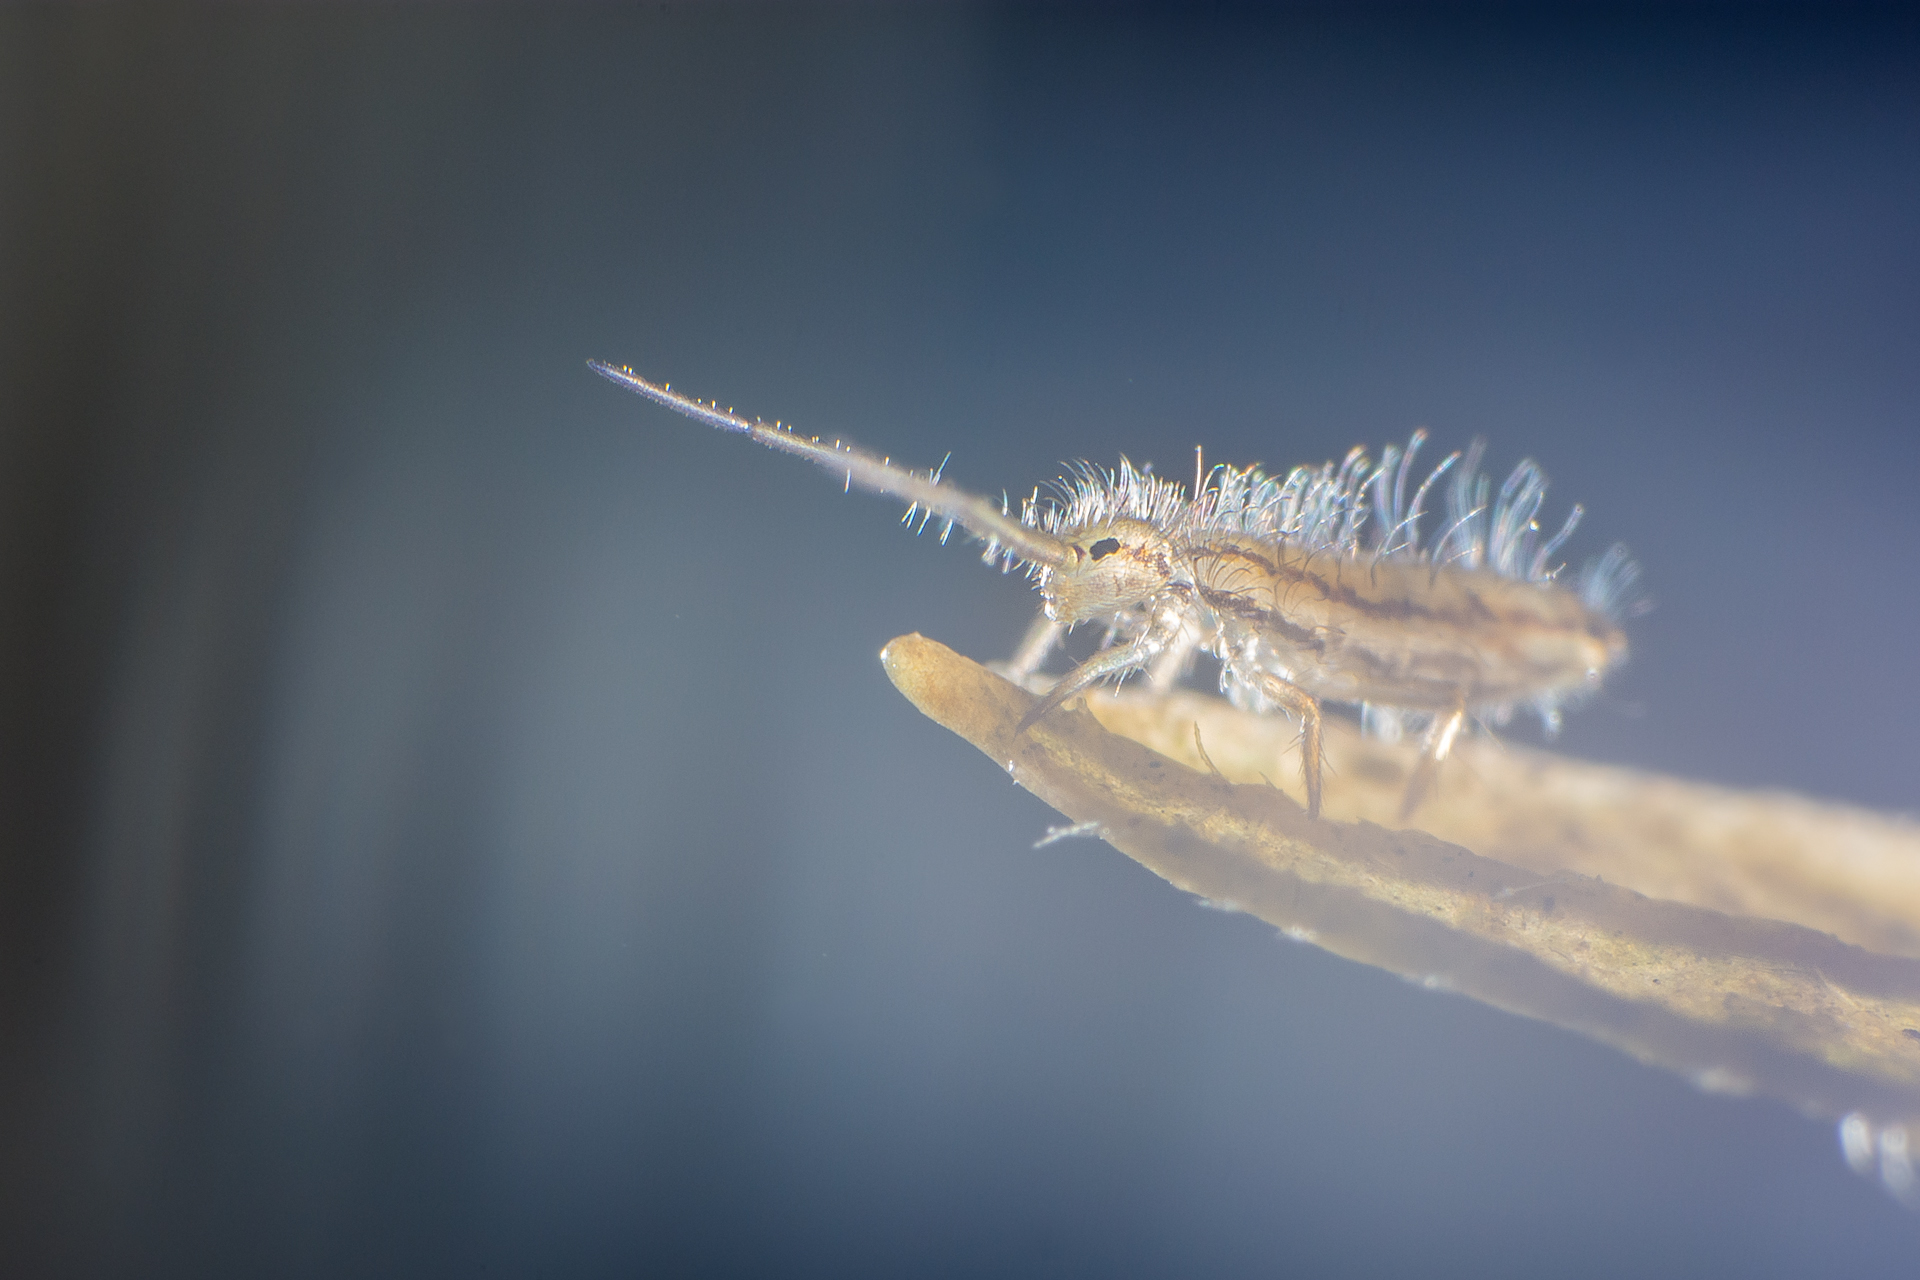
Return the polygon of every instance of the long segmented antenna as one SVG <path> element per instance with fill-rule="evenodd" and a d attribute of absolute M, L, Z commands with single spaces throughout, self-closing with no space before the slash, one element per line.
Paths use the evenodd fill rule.
<path fill-rule="evenodd" d="M 628 370 L 590 359 L 589 367 L 602 376 L 681 414 L 725 431 L 747 436 L 765 446 L 804 458 L 870 491 L 906 500 L 931 516 L 940 516 L 989 544 L 990 552 L 1001 549 L 1016 559 L 1048 567 L 1059 567 L 1073 562 L 1069 543 L 1043 530 L 1025 525 L 986 499 L 943 485 L 937 472 L 924 476 L 841 442 L 830 443 L 800 435 L 784 427 L 752 421 L 647 381 Z"/>

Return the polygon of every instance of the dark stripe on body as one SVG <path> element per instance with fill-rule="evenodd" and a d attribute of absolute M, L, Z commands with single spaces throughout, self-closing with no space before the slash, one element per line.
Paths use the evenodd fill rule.
<path fill-rule="evenodd" d="M 1403 596 L 1387 600 L 1371 600 L 1345 584 L 1335 585 L 1325 577 L 1307 569 L 1288 565 L 1237 546 L 1206 547 L 1192 554 L 1198 576 L 1209 580 L 1223 575 L 1218 568 L 1200 569 L 1204 561 L 1240 560 L 1252 566 L 1274 582 L 1304 586 L 1316 592 L 1325 601 L 1349 608 L 1370 619 L 1397 622 L 1422 621 L 1450 626 L 1465 631 L 1483 628 L 1488 624 L 1567 631 L 1592 630 L 1592 621 L 1583 629 L 1543 620 L 1533 613 L 1498 614 L 1473 590 L 1464 591 L 1469 606 L 1464 617 L 1459 611 L 1437 609 L 1417 603 Z M 1239 594 L 1231 589 L 1203 589 L 1211 604 L 1217 596 Z M 1236 616 L 1249 616 L 1242 608 L 1232 608 Z"/>

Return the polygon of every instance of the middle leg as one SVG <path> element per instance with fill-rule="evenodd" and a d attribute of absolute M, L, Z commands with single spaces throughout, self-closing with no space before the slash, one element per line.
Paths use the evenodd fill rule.
<path fill-rule="evenodd" d="M 1302 725 L 1302 769 L 1307 798 L 1307 810 L 1310 817 L 1319 817 L 1321 803 L 1322 765 L 1322 719 L 1319 701 L 1304 689 L 1270 672 L 1257 669 L 1247 674 L 1248 680 L 1257 691 L 1295 716 Z"/>

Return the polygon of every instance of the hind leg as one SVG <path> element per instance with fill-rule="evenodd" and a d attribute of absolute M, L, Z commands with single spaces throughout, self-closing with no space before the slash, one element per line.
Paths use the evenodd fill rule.
<path fill-rule="evenodd" d="M 1419 758 L 1403 798 L 1399 814 L 1399 821 L 1406 822 L 1431 789 L 1437 777 L 1439 766 L 1449 754 L 1465 719 L 1466 713 L 1463 695 L 1458 695 L 1450 709 L 1437 715 L 1430 726 Z"/>

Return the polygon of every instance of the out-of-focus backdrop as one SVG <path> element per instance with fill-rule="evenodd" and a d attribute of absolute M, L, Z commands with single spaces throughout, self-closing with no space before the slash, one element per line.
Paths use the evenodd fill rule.
<path fill-rule="evenodd" d="M 1254 920 L 1208 911 L 1096 842 L 1030 847 L 1055 816 L 889 688 L 875 654 L 913 629 L 983 658 L 1007 653 L 1033 608 L 1029 591 L 802 465 L 668 415 L 590 374 L 591 356 L 890 454 L 982 491 L 1024 493 L 1070 458 L 1314 462 L 1430 426 L 1441 449 L 1485 435 L 1498 470 L 1530 454 L 1589 515 L 1568 558 L 1630 542 L 1658 609 L 1633 627 L 1633 664 L 1563 735 L 1567 751 L 1747 787 L 1781 787 L 1892 810 L 1916 805 L 1920 519 L 1920 27 L 1896 10 L 1542 8 L 1517 10 L 661 9 L 19 9 L 0 13 L 0 1183 L 7 1268 L 21 1275 L 1888 1275 L 1917 1256 L 1920 1222 L 1845 1169 L 1831 1130 L 1769 1103 L 1710 1096 L 1601 1047 L 1290 944 Z"/>

